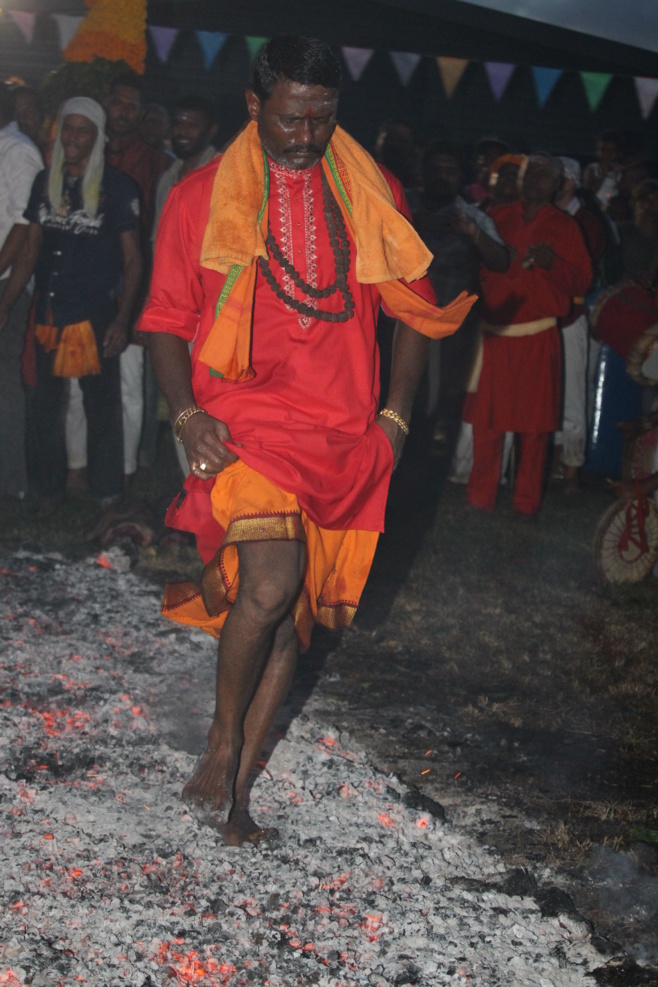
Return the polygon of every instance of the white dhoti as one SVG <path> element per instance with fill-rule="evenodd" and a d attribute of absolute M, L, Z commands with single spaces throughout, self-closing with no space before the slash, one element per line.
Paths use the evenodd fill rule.
<path fill-rule="evenodd" d="M 78 378 L 70 378 L 69 383 L 69 394 L 65 426 L 65 436 L 67 456 L 67 465 L 70 470 L 79 470 L 87 467 L 87 424 L 82 391 L 80 387 Z"/>
<path fill-rule="evenodd" d="M 143 378 L 144 358 L 144 348 L 131 343 L 120 356 L 124 443 L 124 471 L 127 476 L 136 472 L 138 463 L 138 451 L 142 428 L 144 409 L 144 382 Z"/>
<path fill-rule="evenodd" d="M 564 391 L 562 425 L 562 430 L 555 433 L 555 444 L 562 447 L 561 460 L 565 466 L 580 467 L 585 463 L 587 438 L 588 342 L 588 326 L 587 317 L 584 313 L 572 324 L 561 329 L 563 344 L 564 366 Z"/>

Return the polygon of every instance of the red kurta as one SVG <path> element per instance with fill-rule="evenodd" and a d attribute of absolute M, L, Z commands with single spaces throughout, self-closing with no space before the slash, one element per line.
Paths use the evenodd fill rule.
<path fill-rule="evenodd" d="M 112 151 L 109 144 L 106 148 L 106 159 L 108 163 L 133 179 L 140 189 L 143 207 L 141 214 L 145 231 L 150 232 L 153 220 L 156 187 L 161 175 L 172 165 L 172 159 L 164 152 L 149 146 L 137 133 L 123 142 L 117 151 Z"/>
<path fill-rule="evenodd" d="M 558 427 L 561 372 L 561 355 L 557 319 L 570 313 L 573 299 L 586 293 L 592 278 L 591 262 L 579 226 L 571 217 L 552 206 L 544 207 L 529 223 L 524 220 L 521 202 L 493 209 L 492 214 L 502 238 L 515 252 L 507 272 L 499 273 L 483 268 L 481 274 L 482 302 L 482 319 L 493 326 L 512 326 L 552 317 L 556 319 L 555 325 L 535 335 L 501 336 L 485 333 L 482 371 L 470 418 L 472 422 L 497 431 L 532 432 L 550 432 Z M 538 244 L 548 244 L 557 255 L 550 271 L 539 267 L 523 268 L 522 261 L 529 247 Z"/>
<path fill-rule="evenodd" d="M 208 221 L 210 197 L 218 161 L 214 160 L 172 190 L 159 226 L 150 299 L 140 321 L 139 330 L 170 332 L 192 342 L 193 391 L 198 405 L 228 424 L 238 457 L 284 490 L 294 493 L 310 518 L 323 528 L 382 531 L 386 498 L 392 466 L 392 451 L 385 433 L 374 422 L 379 400 L 379 361 L 375 332 L 381 297 L 375 285 L 359 285 L 354 274 L 354 246 L 348 281 L 356 309 L 352 318 L 343 324 L 305 318 L 276 297 L 259 270 L 256 288 L 252 343 L 253 379 L 236 385 L 213 376 L 197 357 L 215 320 L 215 307 L 226 277 L 199 264 L 203 234 Z M 294 261 L 295 268 L 306 282 L 323 287 L 335 281 L 335 264 L 324 220 L 320 165 L 299 172 L 271 165 L 269 216 L 275 239 Z M 197 531 L 203 513 L 203 498 L 187 497 L 176 516 L 175 525 Z M 342 311 L 342 300 L 339 293 L 312 303 L 326 311 Z M 298 298 L 302 297 L 275 261 L 269 261 L 279 283 Z M 191 479 L 185 484 L 191 492 L 207 491 L 208 501 L 213 482 Z M 412 285 L 425 298 L 435 301 L 428 278 Z M 399 209 L 406 210 L 401 186 L 387 175 Z"/>

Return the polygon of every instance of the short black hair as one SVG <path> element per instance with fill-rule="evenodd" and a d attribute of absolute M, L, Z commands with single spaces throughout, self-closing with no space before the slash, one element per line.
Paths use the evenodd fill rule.
<path fill-rule="evenodd" d="M 112 78 L 109 88 L 110 93 L 118 86 L 122 86 L 133 89 L 139 93 L 141 98 L 143 95 L 143 81 L 136 73 L 123 73 Z"/>
<path fill-rule="evenodd" d="M 612 130 L 607 130 L 600 133 L 596 138 L 597 142 L 614 143 L 620 149 L 622 145 L 622 138 L 619 132 Z"/>
<path fill-rule="evenodd" d="M 174 113 L 185 110 L 191 110 L 200 113 L 205 116 L 209 124 L 215 123 L 215 111 L 213 105 L 209 99 L 199 95 L 191 94 L 179 98 L 174 108 Z"/>
<path fill-rule="evenodd" d="M 341 79 L 340 62 L 330 47 L 322 41 L 305 37 L 285 36 L 271 40 L 262 46 L 257 55 L 254 63 L 252 89 L 262 103 L 270 98 L 277 83 L 283 79 L 309 86 L 323 86 L 328 89 L 339 90 Z"/>
<path fill-rule="evenodd" d="M 426 165 L 434 158 L 440 155 L 451 157 L 458 165 L 462 172 L 466 172 L 466 154 L 463 146 L 455 142 L 447 140 L 441 138 L 437 138 L 429 142 L 426 146 L 423 155 L 423 164 Z"/>

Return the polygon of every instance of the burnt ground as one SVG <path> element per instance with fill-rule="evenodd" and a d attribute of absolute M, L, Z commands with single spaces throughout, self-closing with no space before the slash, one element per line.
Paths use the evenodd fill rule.
<path fill-rule="evenodd" d="M 444 482 L 447 462 L 435 448 L 428 458 L 411 451 L 394 481 L 387 521 L 369 583 L 353 627 L 341 635 L 318 631 L 310 652 L 301 660 L 292 704 L 299 709 L 311 690 L 338 728 L 347 729 L 379 768 L 402 779 L 414 797 L 435 799 L 452 823 L 498 851 L 516 879 L 565 892 L 591 924 L 604 957 L 621 944 L 629 959 L 604 982 L 629 985 L 658 983 L 658 758 L 656 692 L 658 680 L 658 583 L 652 576 L 637 585 L 613 586 L 600 581 L 592 556 L 593 531 L 611 499 L 601 478 L 587 477 L 578 495 L 565 496 L 559 484 L 549 485 L 540 519 L 533 525 L 515 522 L 508 489 L 502 489 L 496 514 L 487 516 L 467 510 L 463 489 Z M 168 434 L 164 431 L 158 467 L 136 482 L 130 514 L 140 523 L 127 532 L 114 528 L 114 539 L 138 572 L 155 582 L 200 571 L 192 548 L 161 539 L 163 509 L 178 482 Z M 29 505 L 0 507 L 2 547 L 53 549 L 76 559 L 98 549 L 104 532 L 87 497 L 77 496 L 56 517 L 34 518 Z M 134 545 L 137 530 L 155 533 L 152 545 L 139 548 Z"/>

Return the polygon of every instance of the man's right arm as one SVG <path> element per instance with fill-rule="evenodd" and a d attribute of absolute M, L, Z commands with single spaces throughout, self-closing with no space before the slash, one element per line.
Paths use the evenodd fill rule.
<path fill-rule="evenodd" d="M 8 268 L 10 268 L 22 250 L 24 245 L 27 234 L 28 226 L 25 222 L 20 223 L 15 223 L 10 229 L 0 250 L 0 278 L 4 275 Z"/>
<path fill-rule="evenodd" d="M 165 332 L 150 332 L 148 345 L 155 377 L 169 406 L 172 422 L 176 422 L 180 415 L 189 408 L 197 407 L 192 386 L 192 371 L 188 343 L 179 336 Z M 192 414 L 185 422 L 180 435 L 193 475 L 203 479 L 211 478 L 239 458 L 224 444 L 232 439 L 227 424 L 205 413 Z M 200 468 L 201 463 L 207 464 L 205 470 Z"/>
<path fill-rule="evenodd" d="M 13 261 L 11 270 L 4 293 L 0 302 L 0 331 L 4 328 L 12 308 L 32 275 L 37 261 L 42 242 L 42 231 L 40 225 L 36 223 L 30 223 L 27 227 L 22 248 Z"/>
<path fill-rule="evenodd" d="M 169 406 L 172 422 L 176 422 L 184 411 L 197 406 L 193 386 L 189 344 L 198 330 L 199 316 L 207 302 L 199 267 L 199 213 L 204 214 L 197 199 L 181 198 L 181 187 L 177 186 L 167 199 L 159 227 L 148 301 L 140 317 L 138 328 L 148 335 L 148 346 L 157 382 Z M 189 416 L 179 432 L 193 475 L 201 479 L 212 477 L 238 458 L 225 444 L 231 439 L 228 425 L 204 412 Z M 200 469 L 201 462 L 207 466 L 205 470 Z"/>

